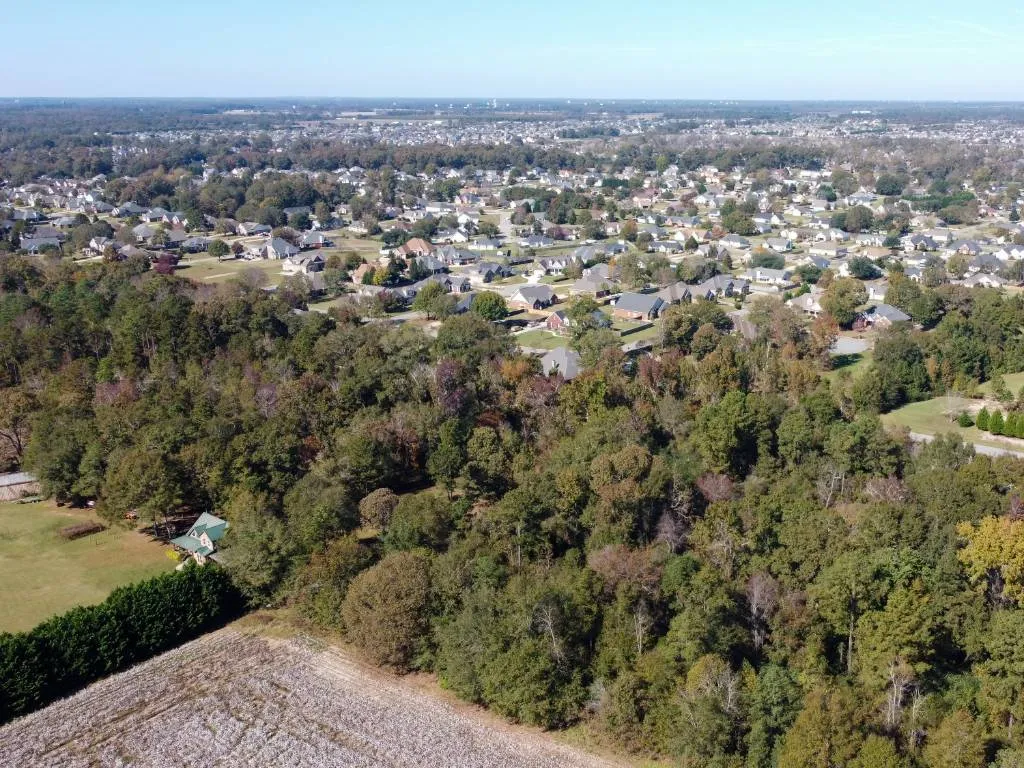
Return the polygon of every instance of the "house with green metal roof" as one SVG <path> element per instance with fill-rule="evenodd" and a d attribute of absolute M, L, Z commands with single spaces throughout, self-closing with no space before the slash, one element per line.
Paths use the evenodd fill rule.
<path fill-rule="evenodd" d="M 174 546 L 185 552 L 201 565 L 205 564 L 207 558 L 216 559 L 216 545 L 224 536 L 230 525 L 227 521 L 208 513 L 203 512 L 185 535 L 174 538 L 170 543 Z"/>

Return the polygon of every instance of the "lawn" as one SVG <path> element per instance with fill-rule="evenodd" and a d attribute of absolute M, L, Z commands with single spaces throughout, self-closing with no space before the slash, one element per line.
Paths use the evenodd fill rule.
<path fill-rule="evenodd" d="M 909 404 L 882 416 L 883 423 L 908 427 L 911 431 L 926 434 L 939 434 L 947 432 L 960 432 L 967 438 L 967 433 L 972 433 L 970 439 L 975 440 L 982 434 L 974 428 L 961 428 L 950 419 L 949 413 L 958 413 L 969 405 L 970 401 L 963 398 L 943 396 L 924 401 Z"/>
<path fill-rule="evenodd" d="M 545 330 L 537 330 L 528 331 L 515 336 L 516 341 L 523 347 L 542 349 L 553 349 L 562 346 L 566 346 L 569 341 L 565 338 L 557 335 Z"/>
<path fill-rule="evenodd" d="M 52 501 L 22 503 L 0 502 L 0 631 L 17 631 L 30 629 L 41 621 L 76 606 L 101 603 L 115 587 L 170 571 L 174 564 L 165 554 L 166 548 L 138 532 L 113 528 L 72 541 L 65 540 L 59 534 L 60 529 L 69 525 L 97 519 L 93 512 L 59 507 Z"/>
<path fill-rule="evenodd" d="M 851 380 L 857 378 L 865 372 L 871 364 L 873 355 L 871 349 L 866 351 L 847 354 L 837 355 L 832 358 L 832 369 L 823 375 L 834 384 L 843 371 Z"/>
<path fill-rule="evenodd" d="M 184 261 L 180 262 L 175 272 L 177 276 L 186 277 L 195 281 L 215 283 L 228 281 L 249 270 L 256 270 L 262 272 L 267 276 L 268 284 L 273 285 L 279 283 L 284 278 L 281 273 L 282 263 L 277 260 L 251 260 L 237 259 L 221 261 L 204 256 L 198 257 L 191 263 Z"/>
<path fill-rule="evenodd" d="M 903 426 L 916 433 L 934 435 L 952 433 L 960 435 L 965 441 L 1003 449 L 1021 450 L 1020 441 L 1006 440 L 995 437 L 974 427 L 963 428 L 951 420 L 950 414 L 958 414 L 964 410 L 974 413 L 981 406 L 981 401 L 954 396 L 944 396 L 909 404 L 882 416 L 882 422 L 888 426 Z"/>
<path fill-rule="evenodd" d="M 653 341 L 657 342 L 661 337 L 662 333 L 662 329 L 659 323 L 654 323 L 643 329 L 638 331 L 629 333 L 622 336 L 623 343 L 633 343 L 639 341 Z M 637 324 L 639 326 L 644 324 Z"/>
<path fill-rule="evenodd" d="M 1008 374 L 1002 376 L 1008 390 L 1015 396 L 1024 385 L 1024 372 L 1020 373 Z M 980 385 L 978 388 L 979 393 L 990 395 L 992 392 L 992 383 L 989 381 Z"/>

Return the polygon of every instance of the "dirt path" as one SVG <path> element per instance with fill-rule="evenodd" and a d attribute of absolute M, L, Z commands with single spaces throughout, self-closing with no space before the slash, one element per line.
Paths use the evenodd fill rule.
<path fill-rule="evenodd" d="M 565 746 L 540 731 L 512 726 L 487 713 L 430 693 L 422 684 L 369 669 L 338 650 L 300 639 L 275 639 L 229 627 L 96 684 L 71 697 L 0 729 L 0 765 L 65 766 L 277 766 L 288 768 L 323 766 L 393 767 L 402 766 L 451 766 L 455 768 L 613 768 L 624 765 Z"/>

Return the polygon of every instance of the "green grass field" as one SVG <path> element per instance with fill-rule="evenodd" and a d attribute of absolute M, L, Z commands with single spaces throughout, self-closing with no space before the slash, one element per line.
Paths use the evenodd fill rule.
<path fill-rule="evenodd" d="M 562 346 L 568 346 L 568 339 L 557 335 L 545 330 L 538 329 L 525 332 L 514 337 L 521 346 L 540 349 L 553 349 Z"/>
<path fill-rule="evenodd" d="M 173 570 L 174 564 L 166 554 L 166 547 L 137 532 L 113 528 L 72 541 L 64 540 L 58 532 L 66 526 L 97 519 L 93 512 L 59 507 L 51 501 L 24 503 L 0 502 L 0 631 L 20 631 L 30 629 L 41 621 L 76 606 L 100 603 L 116 587 Z"/>
<path fill-rule="evenodd" d="M 958 414 L 972 404 L 979 407 L 980 402 L 954 396 L 943 396 L 928 400 L 909 404 L 882 416 L 882 422 L 888 426 L 907 427 L 912 432 L 933 435 L 951 433 L 960 435 L 965 441 L 998 448 L 1021 450 L 1020 441 L 1005 441 L 994 437 L 989 433 L 981 431 L 974 427 L 962 428 L 952 420 L 950 414 Z"/>
<path fill-rule="evenodd" d="M 1024 385 L 1024 372 L 1019 373 L 1009 374 L 1002 376 L 1008 390 L 1015 396 Z M 987 395 L 992 393 L 992 383 L 991 381 L 981 384 L 978 388 L 978 392 Z"/>
<path fill-rule="evenodd" d="M 229 281 L 250 270 L 256 270 L 265 274 L 269 285 L 279 284 L 284 277 L 281 273 L 282 263 L 276 260 L 255 260 L 251 261 L 242 259 L 219 261 L 202 256 L 189 263 L 185 261 L 180 262 L 175 272 L 177 276 L 189 278 L 198 282 L 217 283 Z"/>
<path fill-rule="evenodd" d="M 856 379 L 868 369 L 873 359 L 872 350 L 862 352 L 836 356 L 832 360 L 833 368 L 822 376 L 834 383 L 842 375 L 849 376 L 851 380 Z"/>

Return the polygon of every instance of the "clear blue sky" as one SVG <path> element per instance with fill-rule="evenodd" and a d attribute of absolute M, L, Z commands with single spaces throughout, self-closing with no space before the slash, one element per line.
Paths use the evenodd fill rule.
<path fill-rule="evenodd" d="M 151 6 L 94 0 L 49 0 L 44 3 L 10 1 L 1 13 L 4 31 L 0 54 L 0 96 L 419 96 L 756 99 L 885 99 L 1024 100 L 1024 4 L 1017 0 L 866 0 L 848 3 L 831 0 L 619 0 L 518 0 L 462 3 L 295 0 L 184 0 Z"/>

